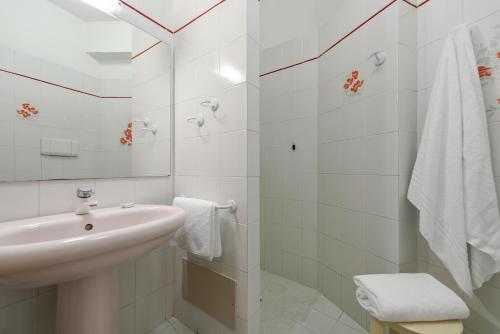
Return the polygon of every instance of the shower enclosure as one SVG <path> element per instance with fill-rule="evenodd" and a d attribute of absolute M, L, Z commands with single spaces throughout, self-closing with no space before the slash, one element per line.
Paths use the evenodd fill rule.
<path fill-rule="evenodd" d="M 263 273 L 262 333 L 358 333 L 367 328 L 367 314 L 356 301 L 353 276 L 361 274 L 412 272 L 428 272 L 453 289 L 457 287 L 450 275 L 419 234 L 417 212 L 407 200 L 406 195 L 440 52 L 446 34 L 459 24 L 467 24 L 471 31 L 486 101 L 495 175 L 500 175 L 498 159 L 498 139 L 499 84 L 499 35 L 500 5 L 484 1 L 415 0 L 339 1 L 316 0 L 307 2 L 276 0 L 261 2 L 260 109 L 261 141 L 261 266 Z M 472 305 L 472 316 L 464 323 L 469 333 L 484 334 L 499 332 L 500 305 L 498 299 L 500 285 L 496 277 L 476 292 L 481 306 Z M 328 327 L 331 320 L 347 328 Z M 277 312 L 275 305 L 287 311 Z"/>

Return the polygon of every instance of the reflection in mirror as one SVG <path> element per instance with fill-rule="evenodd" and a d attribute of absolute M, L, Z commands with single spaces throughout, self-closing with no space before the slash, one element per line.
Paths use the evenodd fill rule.
<path fill-rule="evenodd" d="M 171 128 L 171 53 L 170 46 L 126 23 L 104 13 L 79 0 L 18 0 L 3 2 L 0 14 L 0 115 L 0 181 L 9 181 L 146 176 L 164 176 L 170 174 Z"/>

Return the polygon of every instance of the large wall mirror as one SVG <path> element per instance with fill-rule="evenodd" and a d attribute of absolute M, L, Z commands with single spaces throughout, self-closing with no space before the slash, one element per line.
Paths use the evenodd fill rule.
<path fill-rule="evenodd" d="M 17 0 L 1 3 L 0 20 L 0 181 L 13 181 L 150 176 L 165 176 L 171 174 L 171 139 L 172 77 L 171 46 L 124 21 L 100 11 L 80 0 Z"/>

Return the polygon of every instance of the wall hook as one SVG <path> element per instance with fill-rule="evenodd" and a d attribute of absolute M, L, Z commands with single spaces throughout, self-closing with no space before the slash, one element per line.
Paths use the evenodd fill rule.
<path fill-rule="evenodd" d="M 219 102 L 216 98 L 212 98 L 211 100 L 204 101 L 200 103 L 200 105 L 206 108 L 210 108 L 213 112 L 217 111 L 219 107 Z"/>
<path fill-rule="evenodd" d="M 146 131 L 150 131 L 153 135 L 156 135 L 158 131 L 158 127 L 156 125 L 152 125 L 152 126 L 145 127 L 140 130 Z"/>
<path fill-rule="evenodd" d="M 131 122 L 137 123 L 141 123 L 145 126 L 143 127 L 148 127 L 150 123 L 150 119 L 147 117 L 143 118 L 145 119 L 135 119 Z"/>
<path fill-rule="evenodd" d="M 377 51 L 370 56 L 373 57 L 375 62 L 375 66 L 379 67 L 385 63 L 386 59 L 386 54 L 385 52 Z"/>
<path fill-rule="evenodd" d="M 204 125 L 205 121 L 204 117 L 202 113 L 201 112 L 198 116 L 189 118 L 187 120 L 188 123 L 194 123 L 198 125 L 198 127 L 202 127 Z"/>

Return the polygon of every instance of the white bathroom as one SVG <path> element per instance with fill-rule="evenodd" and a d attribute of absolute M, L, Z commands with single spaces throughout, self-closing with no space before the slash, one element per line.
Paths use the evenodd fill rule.
<path fill-rule="evenodd" d="M 0 13 L 0 334 L 500 334 L 500 38 L 500 0 L 5 0 Z"/>

